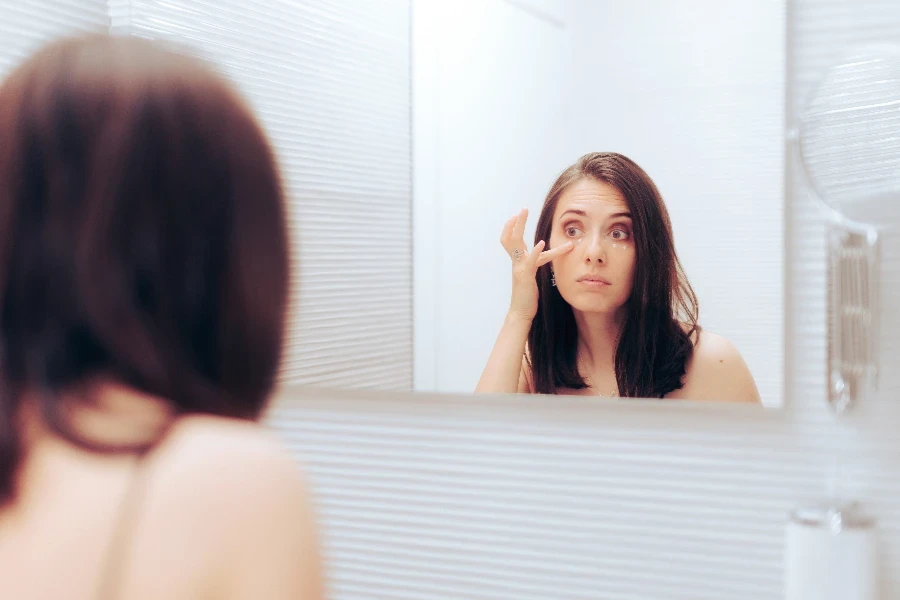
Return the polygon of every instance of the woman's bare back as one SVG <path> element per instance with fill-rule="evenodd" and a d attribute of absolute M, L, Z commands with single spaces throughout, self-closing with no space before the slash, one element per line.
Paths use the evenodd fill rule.
<path fill-rule="evenodd" d="M 179 420 L 158 446 L 140 462 L 133 456 L 90 454 L 46 434 L 34 437 L 21 474 L 19 496 L 14 504 L 0 511 L 0 597 L 21 600 L 107 600 L 258 599 L 322 599 L 323 594 L 316 538 L 306 489 L 290 456 L 259 425 L 215 417 L 187 417 Z"/>

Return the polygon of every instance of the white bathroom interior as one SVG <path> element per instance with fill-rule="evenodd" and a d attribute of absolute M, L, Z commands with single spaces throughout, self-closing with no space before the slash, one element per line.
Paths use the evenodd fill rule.
<path fill-rule="evenodd" d="M 171 41 L 210 59 L 240 86 L 272 138 L 288 187 L 297 269 L 281 388 L 267 419 L 310 475 L 325 544 L 331 598 L 418 599 L 672 598 L 713 599 L 900 598 L 900 464 L 897 349 L 900 315 L 890 301 L 900 289 L 900 239 L 891 227 L 897 179 L 894 75 L 900 41 L 900 4 L 883 0 L 634 0 L 30 0 L 0 0 L 0 76 L 38 44 L 71 31 L 104 30 Z M 559 172 L 585 152 L 618 151 L 636 160 L 656 181 L 671 215 L 676 249 L 699 299 L 701 326 L 731 339 L 746 361 L 760 391 L 761 407 L 697 402 L 472 394 L 509 304 L 509 258 L 497 242 L 504 220 L 529 207 L 528 242 L 547 190 Z M 840 211 L 876 188 L 879 203 L 849 222 Z M 853 69 L 862 64 L 884 65 L 883 77 Z M 870 108 L 887 106 L 873 130 Z M 847 81 L 872 86 L 847 95 Z"/>

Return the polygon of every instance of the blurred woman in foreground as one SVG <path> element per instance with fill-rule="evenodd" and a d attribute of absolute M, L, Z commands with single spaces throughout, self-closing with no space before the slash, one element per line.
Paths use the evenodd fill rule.
<path fill-rule="evenodd" d="M 33 599 L 317 599 L 323 597 L 317 543 L 307 489 L 289 455 L 256 423 L 274 385 L 282 347 L 289 270 L 288 247 L 281 183 L 270 146 L 252 114 L 234 90 L 203 63 L 137 38 L 90 36 L 54 42 L 20 65 L 0 87 L 0 501 L 0 598 Z"/>

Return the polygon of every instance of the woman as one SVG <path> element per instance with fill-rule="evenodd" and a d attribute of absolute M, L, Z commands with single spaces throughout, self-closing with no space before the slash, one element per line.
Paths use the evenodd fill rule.
<path fill-rule="evenodd" d="M 93 36 L 50 44 L 15 70 L 0 88 L 0 490 L 0 598 L 57 599 L 322 599 L 318 549 L 307 490 L 287 452 L 256 423 L 275 382 L 284 333 L 289 264 L 282 188 L 270 145 L 242 99 L 207 66 L 139 39 Z"/>
<path fill-rule="evenodd" d="M 756 385 L 741 355 L 727 339 L 699 328 L 696 299 L 677 258 L 668 214 L 658 190 L 645 172 L 627 157 L 614 153 L 592 153 L 582 157 L 558 177 L 547 195 L 536 229 L 535 246 L 529 253 L 522 237 L 528 212 L 524 210 L 505 224 L 500 241 L 513 260 L 513 289 L 510 309 L 477 387 L 476 392 L 563 394 L 749 402 L 760 402 Z"/>

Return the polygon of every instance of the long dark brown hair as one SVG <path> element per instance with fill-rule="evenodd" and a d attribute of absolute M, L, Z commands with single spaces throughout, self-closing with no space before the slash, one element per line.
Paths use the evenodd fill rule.
<path fill-rule="evenodd" d="M 650 177 L 632 160 L 618 153 L 589 153 L 562 172 L 548 192 L 536 227 L 535 242 L 550 239 L 553 218 L 560 196 L 573 184 L 586 178 L 612 185 L 622 193 L 632 214 L 635 251 L 635 268 L 632 292 L 626 304 L 626 317 L 615 356 L 615 370 L 619 395 L 625 397 L 660 397 L 682 387 L 687 362 L 693 353 L 693 337 L 699 332 L 697 300 L 676 254 L 670 219 L 661 195 Z M 528 335 L 529 356 L 535 393 L 554 394 L 561 388 L 580 389 L 587 387 L 577 368 L 576 359 L 578 332 L 572 308 L 551 283 L 551 267 L 549 263 L 538 270 L 539 306 Z"/>
<path fill-rule="evenodd" d="M 166 400 L 175 414 L 202 413 L 257 420 L 276 379 L 281 354 L 289 274 L 289 258 L 282 186 L 270 145 L 242 98 L 205 63 L 139 38 L 91 35 L 61 40 L 44 47 L 10 74 L 0 89 L 0 503 L 13 499 L 17 469 L 26 450 L 19 418 L 24 396 L 37 399 L 34 408 L 48 429 L 83 448 L 98 451 L 123 451 L 85 438 L 72 424 L 65 398 L 94 379 L 109 380 Z"/>

